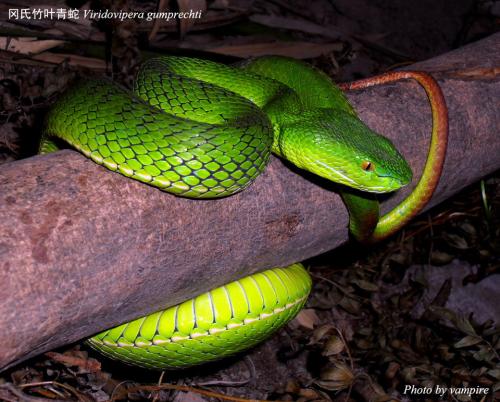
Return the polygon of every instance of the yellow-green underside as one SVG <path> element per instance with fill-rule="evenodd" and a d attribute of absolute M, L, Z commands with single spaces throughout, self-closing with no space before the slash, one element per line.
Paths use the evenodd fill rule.
<path fill-rule="evenodd" d="M 186 367 L 222 358 L 248 348 L 260 342 L 295 316 L 303 306 L 311 289 L 311 280 L 307 272 L 301 264 L 294 264 L 286 268 L 276 268 L 252 275 L 210 291 L 178 305 L 105 331 L 88 340 L 89 345 L 111 358 L 143 367 L 157 369 L 170 369 Z"/>

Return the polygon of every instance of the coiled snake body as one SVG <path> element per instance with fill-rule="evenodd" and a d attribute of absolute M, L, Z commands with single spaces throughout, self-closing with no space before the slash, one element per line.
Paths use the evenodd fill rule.
<path fill-rule="evenodd" d="M 433 134 L 427 163 L 420 181 L 410 196 L 391 212 L 379 218 L 377 201 L 358 192 L 379 193 L 394 191 L 410 182 L 412 174 L 408 164 L 388 139 L 372 131 L 360 120 L 340 89 L 323 73 L 302 62 L 280 57 L 266 57 L 250 61 L 237 68 L 202 60 L 178 57 L 163 57 L 146 61 L 138 73 L 133 94 L 105 79 L 83 80 L 63 94 L 49 113 L 39 152 L 44 153 L 58 150 L 59 138 L 105 167 L 177 195 L 193 198 L 213 198 L 227 196 L 244 189 L 264 170 L 272 152 L 301 168 L 346 186 L 342 194 L 350 214 L 350 231 L 359 241 L 370 242 L 388 236 L 421 210 L 431 196 L 439 178 L 446 147 L 447 120 L 444 99 L 435 81 L 424 73 L 397 72 L 350 84 L 351 89 L 407 78 L 417 79 L 425 88 L 433 108 Z M 140 366 L 159 369 L 185 367 L 220 358 L 255 345 L 296 315 L 305 302 L 311 287 L 311 279 L 302 265 L 295 264 L 286 268 L 277 268 L 255 274 L 213 290 L 178 305 L 102 332 L 89 340 L 90 345 L 111 357 Z"/>

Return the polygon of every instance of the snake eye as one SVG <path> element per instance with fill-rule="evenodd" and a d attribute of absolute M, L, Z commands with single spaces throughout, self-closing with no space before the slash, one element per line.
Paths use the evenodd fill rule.
<path fill-rule="evenodd" d="M 363 161 L 361 165 L 362 169 L 366 171 L 373 171 L 375 168 L 374 164 L 372 162 L 368 161 Z"/>

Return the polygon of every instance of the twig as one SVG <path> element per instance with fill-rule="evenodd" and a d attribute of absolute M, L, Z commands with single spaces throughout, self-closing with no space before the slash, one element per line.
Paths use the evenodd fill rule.
<path fill-rule="evenodd" d="M 54 402 L 64 402 L 64 400 L 58 399 L 34 397 L 26 394 L 17 388 L 23 388 L 23 385 L 28 385 L 26 384 L 20 385 L 16 387 L 14 384 L 10 383 L 6 383 L 4 384 L 0 384 L 0 388 L 6 389 L 7 390 L 12 393 L 19 398 L 20 401 L 27 402 L 45 402 L 49 401 Z"/>
<path fill-rule="evenodd" d="M 354 362 L 348 345 L 345 339 L 341 330 L 336 327 L 335 328 L 335 329 L 342 341 L 345 347 L 347 355 L 348 355 L 350 366 L 353 373 L 354 373 Z M 349 386 L 345 400 L 345 402 L 348 402 L 350 398 L 352 391 L 354 381 L 352 381 Z"/>
<path fill-rule="evenodd" d="M 128 389 L 128 392 L 147 391 L 156 391 L 164 389 L 175 390 L 187 392 L 191 392 L 210 397 L 212 397 L 235 402 L 280 402 L 278 401 L 250 399 L 249 399 L 232 396 L 227 395 L 211 391 L 202 390 L 200 389 L 188 386 L 183 386 L 171 384 L 163 384 L 158 386 L 152 385 L 143 385 L 135 387 Z M 111 401 L 115 401 L 112 398 Z"/>
<path fill-rule="evenodd" d="M 250 357 L 244 356 L 244 361 L 247 366 L 249 373 L 249 377 L 243 380 L 237 381 L 222 381 L 217 380 L 200 383 L 193 384 L 193 385 L 202 387 L 207 386 L 221 386 L 234 387 L 247 385 L 249 383 L 256 377 L 256 373 L 255 366 L 252 361 Z"/>
<path fill-rule="evenodd" d="M 129 380 L 124 380 L 116 385 L 113 389 L 110 396 L 110 401 L 114 401 L 115 399 L 115 394 L 118 389 L 123 385 L 129 382 L 133 382 Z"/>
<path fill-rule="evenodd" d="M 162 24 L 162 20 L 158 18 L 153 21 L 153 24 L 150 32 L 148 36 L 148 40 L 150 41 L 154 40 Z M 159 0 L 157 8 L 158 13 L 159 12 L 163 12 L 167 10 L 168 8 L 168 0 Z"/>
<path fill-rule="evenodd" d="M 165 371 L 162 371 L 158 380 L 158 386 L 161 386 L 165 373 Z M 152 400 L 154 402 L 156 402 L 158 399 L 160 395 L 160 393 L 159 392 L 155 392 L 154 396 Z"/>

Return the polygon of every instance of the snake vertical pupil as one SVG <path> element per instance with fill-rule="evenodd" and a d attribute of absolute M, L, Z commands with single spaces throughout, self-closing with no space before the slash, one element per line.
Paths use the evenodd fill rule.
<path fill-rule="evenodd" d="M 368 171 L 373 171 L 374 169 L 374 164 L 372 162 L 368 161 L 363 161 L 361 166 L 363 170 Z"/>

